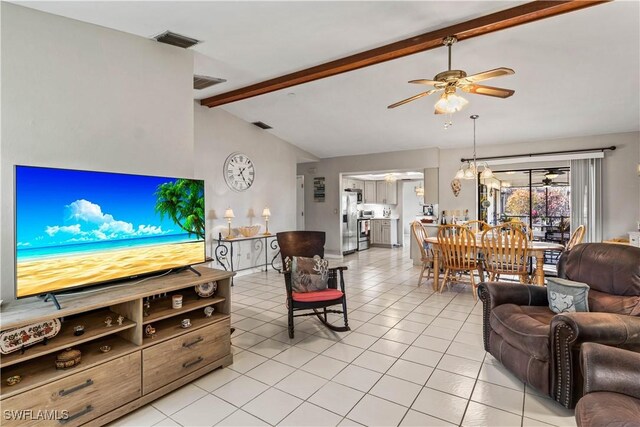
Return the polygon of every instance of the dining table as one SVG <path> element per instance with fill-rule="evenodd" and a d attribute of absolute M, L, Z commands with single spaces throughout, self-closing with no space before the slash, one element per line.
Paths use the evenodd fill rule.
<path fill-rule="evenodd" d="M 558 243 L 538 241 L 530 241 L 527 252 L 528 257 L 535 257 L 536 261 L 534 284 L 541 286 L 545 286 L 544 265 L 544 251 L 564 251 L 564 246 Z M 438 290 L 439 282 L 440 260 L 440 254 L 438 238 L 434 236 L 426 238 L 425 242 L 431 245 L 433 249 L 433 269 L 434 273 L 433 288 L 436 292 Z M 482 249 L 482 243 L 481 238 L 476 238 L 475 243 L 475 247 L 480 250 Z M 480 282 L 484 281 L 484 272 L 481 266 L 479 270 L 480 278 Z"/>

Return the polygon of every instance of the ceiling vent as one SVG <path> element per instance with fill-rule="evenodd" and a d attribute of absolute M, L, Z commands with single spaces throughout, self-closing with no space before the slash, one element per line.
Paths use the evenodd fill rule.
<path fill-rule="evenodd" d="M 253 122 L 252 124 L 260 128 L 265 130 L 272 129 L 272 127 L 263 122 L 259 121 L 255 121 L 257 122 Z"/>
<path fill-rule="evenodd" d="M 218 84 L 223 83 L 227 81 L 226 79 L 212 77 L 200 75 L 194 75 L 193 84 L 194 89 L 201 90 L 212 86 Z"/>
<path fill-rule="evenodd" d="M 192 38 L 169 31 L 166 31 L 161 34 L 153 38 L 159 42 L 175 46 L 182 48 L 189 48 L 201 42 L 196 39 Z"/>

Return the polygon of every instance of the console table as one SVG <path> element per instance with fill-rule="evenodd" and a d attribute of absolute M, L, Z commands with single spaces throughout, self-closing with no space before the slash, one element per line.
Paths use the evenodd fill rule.
<path fill-rule="evenodd" d="M 223 238 L 220 232 L 217 241 L 217 245 L 214 251 L 215 259 L 218 264 L 228 271 L 240 271 L 263 266 L 267 272 L 269 264 L 276 271 L 281 272 L 281 269 L 275 266 L 274 263 L 280 252 L 275 234 L 270 234 L 266 235 L 262 234 L 250 237 L 239 237 L 231 239 Z M 256 264 L 246 267 L 238 269 L 234 268 L 234 244 L 238 243 L 247 242 L 252 242 L 253 248 L 258 253 L 256 259 L 261 257 L 264 250 L 264 263 Z M 270 262 L 269 260 L 267 244 L 272 250 L 276 251 Z"/>

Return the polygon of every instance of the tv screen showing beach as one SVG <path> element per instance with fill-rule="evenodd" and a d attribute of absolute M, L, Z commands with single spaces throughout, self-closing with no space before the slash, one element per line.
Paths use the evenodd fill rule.
<path fill-rule="evenodd" d="M 205 262 L 204 181 L 197 180 L 22 166 L 16 166 L 15 172 L 16 297 L 23 297 L 48 293 L 142 275 Z"/>

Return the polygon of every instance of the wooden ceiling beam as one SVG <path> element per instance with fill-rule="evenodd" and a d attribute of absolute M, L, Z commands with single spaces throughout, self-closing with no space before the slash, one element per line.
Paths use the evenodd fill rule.
<path fill-rule="evenodd" d="M 448 36 L 454 36 L 460 41 L 497 31 L 607 2 L 592 0 L 574 0 L 570 1 L 535 1 L 426 33 L 309 68 L 200 100 L 202 106 L 215 107 L 328 77 L 425 51 L 442 46 L 443 39 Z"/>

